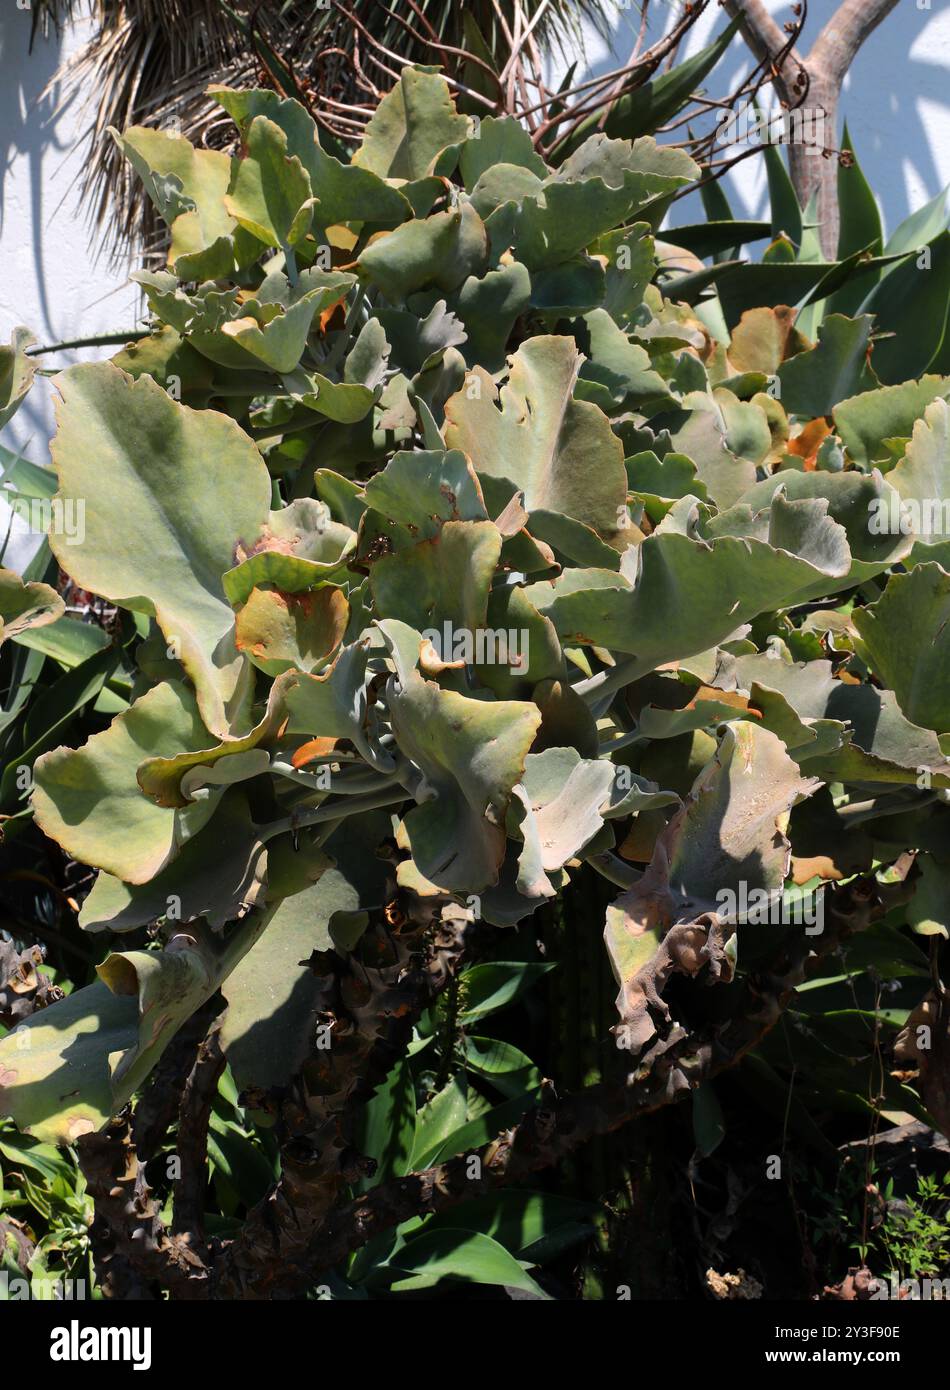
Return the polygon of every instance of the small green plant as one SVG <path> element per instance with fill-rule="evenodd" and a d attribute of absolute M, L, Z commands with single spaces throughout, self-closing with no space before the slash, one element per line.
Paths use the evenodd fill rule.
<path fill-rule="evenodd" d="M 891 1214 L 890 1205 L 893 1200 L 893 1180 L 889 1180 L 883 1194 L 889 1208 L 887 1217 L 880 1228 L 879 1239 L 888 1263 L 887 1274 L 900 1280 L 946 1275 L 950 1270 L 950 1172 L 938 1178 L 928 1175 L 919 1175 L 916 1196 L 909 1198 L 896 1216 Z"/>

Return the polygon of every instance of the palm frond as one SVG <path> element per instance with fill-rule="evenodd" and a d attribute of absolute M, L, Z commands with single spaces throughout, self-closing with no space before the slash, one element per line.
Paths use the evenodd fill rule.
<path fill-rule="evenodd" d="M 135 124 L 159 125 L 179 131 L 196 145 L 227 150 L 234 137 L 233 126 L 205 93 L 210 83 L 273 87 L 304 102 L 331 142 L 353 146 L 381 94 L 391 88 L 403 67 L 414 62 L 439 66 L 452 86 L 461 109 L 473 114 L 513 114 L 525 122 L 542 153 L 553 149 L 579 123 L 649 80 L 674 58 L 681 40 L 716 0 L 694 0 L 679 6 L 655 43 L 644 45 L 651 0 L 638 0 L 642 20 L 638 42 L 625 66 L 557 94 L 546 88 L 547 59 L 556 51 L 582 60 L 584 26 L 607 35 L 615 5 L 608 0 L 337 0 L 34 0 L 34 28 L 65 23 L 88 8 L 95 18 L 93 37 L 52 79 L 66 100 L 80 99 L 88 149 L 80 189 L 106 250 L 117 256 L 132 246 L 159 254 L 165 233 L 143 191 L 107 130 Z M 762 69 L 738 87 L 733 99 L 746 99 L 768 76 Z M 701 154 L 709 137 L 690 134 L 683 144 Z M 698 115 L 722 115 L 708 102 Z"/>

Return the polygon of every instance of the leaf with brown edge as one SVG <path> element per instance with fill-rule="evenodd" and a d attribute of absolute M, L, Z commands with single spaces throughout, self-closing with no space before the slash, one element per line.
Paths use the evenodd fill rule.
<path fill-rule="evenodd" d="M 796 313 L 795 309 L 782 305 L 762 307 L 745 311 L 732 332 L 727 354 L 730 365 L 736 373 L 762 372 L 770 376 L 775 374 L 783 361 L 808 347 L 808 342 L 794 328 Z"/>
<path fill-rule="evenodd" d="M 52 453 L 60 482 L 56 500 L 84 506 L 84 535 L 80 541 L 52 534 L 49 543 L 64 569 L 79 585 L 136 612 L 153 615 L 195 685 L 199 707 L 206 726 L 219 737 L 227 737 L 243 711 L 252 669 L 234 644 L 234 616 L 222 581 L 239 547 L 251 545 L 268 518 L 270 475 L 255 444 L 232 419 L 211 410 L 198 410 L 179 404 L 148 375 L 134 381 L 108 361 L 73 366 L 55 378 L 61 394 Z"/>
<path fill-rule="evenodd" d="M 341 642 L 346 629 L 349 613 L 349 605 L 343 589 L 330 585 L 324 585 L 299 594 L 285 594 L 279 590 L 254 588 L 236 618 L 236 638 L 238 650 L 245 652 L 253 664 L 268 675 L 276 676 L 292 668 L 310 672 L 323 668 Z"/>
<path fill-rule="evenodd" d="M 39 582 L 26 582 L 14 571 L 0 567 L 0 644 L 9 639 L 29 629 L 53 623 L 65 613 L 65 602 L 50 586 Z"/>
<path fill-rule="evenodd" d="M 333 520 L 325 504 L 313 498 L 300 498 L 282 508 L 269 512 L 252 538 L 234 552 L 234 566 L 223 575 L 224 590 L 234 608 L 245 603 L 254 587 L 269 584 L 286 593 L 297 593 L 338 576 L 345 567 L 356 542 L 356 535 L 349 527 Z"/>
<path fill-rule="evenodd" d="M 173 803 L 185 809 L 158 805 L 143 792 L 135 776 L 146 755 L 175 758 L 184 750 L 195 750 L 207 745 L 210 737 L 201 720 L 193 693 L 181 682 L 169 682 L 150 689 L 80 749 L 61 747 L 39 757 L 34 766 L 33 814 L 40 828 L 80 862 L 105 869 L 130 883 L 145 883 L 170 862 L 185 843 L 212 816 L 219 796 L 214 793 L 200 804 Z"/>
<path fill-rule="evenodd" d="M 622 1022 L 621 1041 L 631 1052 L 639 1052 L 672 1017 L 661 994 L 672 973 L 695 975 L 708 966 L 713 978 L 731 978 L 732 962 L 726 950 L 727 929 L 718 912 L 719 891 L 762 890 L 777 897 L 782 891 L 792 852 L 785 832 L 791 807 L 819 787 L 817 779 L 805 779 L 777 736 L 747 721 L 726 724 L 716 754 L 698 777 L 686 802 L 658 837 L 650 864 L 640 881 L 608 908 L 605 938 L 614 973 L 621 987 L 617 1003 Z"/>
<path fill-rule="evenodd" d="M 240 757 L 260 748 L 261 744 L 276 738 L 286 716 L 285 697 L 294 682 L 291 675 L 277 677 L 270 691 L 264 716 L 244 737 L 223 740 L 213 744 L 205 739 L 203 747 L 152 757 L 140 762 L 136 774 L 138 784 L 144 794 L 160 807 L 187 807 L 196 801 L 195 794 L 199 788 L 217 780 L 210 773 L 220 760 Z M 242 771 L 249 766 L 245 761 Z"/>

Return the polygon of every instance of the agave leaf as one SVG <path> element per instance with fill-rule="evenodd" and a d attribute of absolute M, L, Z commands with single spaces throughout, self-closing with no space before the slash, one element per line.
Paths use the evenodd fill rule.
<path fill-rule="evenodd" d="M 883 252 L 883 233 L 880 215 L 874 195 L 859 164 L 855 160 L 849 165 L 839 164 L 837 176 L 840 225 L 837 258 L 841 261 L 853 252 L 868 249 L 876 256 Z M 846 122 L 841 147 L 853 155 L 854 151 Z"/>
<path fill-rule="evenodd" d="M 457 113 L 448 84 L 441 76 L 417 67 L 411 67 L 404 70 L 397 85 L 380 101 L 365 131 L 363 140 L 352 161 L 356 167 L 369 170 L 383 178 L 411 180 L 421 179 L 429 173 L 437 155 L 445 148 L 467 139 L 470 131 L 470 119 Z"/>
<path fill-rule="evenodd" d="M 39 582 L 25 582 L 16 572 L 0 567 L 0 645 L 6 640 L 24 634 L 27 630 L 49 625 L 61 618 L 65 611 L 64 600 L 49 586 Z"/>
<path fill-rule="evenodd" d="M 135 774 L 143 759 L 150 756 L 174 757 L 184 750 L 205 748 L 210 741 L 192 694 L 182 683 L 170 682 L 150 689 L 114 720 L 108 729 L 92 737 L 81 749 L 59 748 L 38 758 L 34 768 L 33 812 L 39 826 L 80 862 L 101 867 L 131 883 L 145 883 L 174 858 L 183 844 L 209 819 L 217 803 L 217 795 L 181 810 L 154 804 L 139 787 Z"/>
<path fill-rule="evenodd" d="M 779 307 L 799 304 L 808 296 L 820 300 L 850 282 L 860 283 L 866 289 L 870 277 L 880 275 L 881 269 L 893 265 L 893 257 L 862 259 L 860 255 L 854 255 L 846 261 L 833 263 L 792 261 L 782 262 L 765 260 L 761 263 L 724 263 L 716 267 L 715 284 L 726 324 L 730 329 L 736 325 L 745 311 L 764 306 Z"/>
<path fill-rule="evenodd" d="M 84 507 L 85 535 L 73 545 L 53 534 L 50 545 L 76 582 L 132 610 L 153 615 L 194 683 L 202 716 L 211 732 L 225 737 L 246 693 L 249 665 L 235 647 L 233 615 L 221 577 L 233 565 L 235 548 L 252 543 L 266 521 L 271 481 L 257 448 L 232 420 L 211 411 L 196 411 L 175 402 L 148 376 L 134 382 L 108 362 L 74 366 L 56 378 L 62 396 L 52 451 L 59 478 L 59 500 Z"/>
<path fill-rule="evenodd" d="M 27 349 L 35 345 L 36 339 L 27 328 L 18 327 L 13 329 L 9 347 L 0 345 L 0 428 L 6 425 L 19 408 L 32 385 L 35 372 L 35 361 L 27 355 Z"/>
<path fill-rule="evenodd" d="M 804 778 L 776 735 L 747 722 L 726 724 L 716 755 L 696 780 L 688 800 L 659 837 L 651 863 L 643 878 L 608 909 L 604 941 L 621 991 L 616 1004 L 626 1030 L 626 1047 L 637 1053 L 655 1036 L 658 1022 L 669 1022 L 669 1010 L 660 994 L 672 973 L 697 974 L 705 967 L 728 980 L 731 971 L 716 907 L 721 890 L 781 892 L 790 860 L 790 846 L 785 834 L 792 805 L 816 790 L 819 781 Z"/>
<path fill-rule="evenodd" d="M 871 291 L 861 305 L 860 313 L 875 315 L 876 332 L 896 335 L 877 343 L 873 363 L 881 381 L 890 384 L 921 376 L 934 366 L 946 333 L 947 307 L 950 302 L 950 231 L 944 230 L 927 246 L 928 260 L 924 266 L 920 253 L 910 256 L 889 271 Z"/>
<path fill-rule="evenodd" d="M 423 876 L 444 889 L 478 893 L 496 882 L 505 851 L 504 819 L 513 787 L 521 778 L 525 758 L 541 722 L 540 712 L 527 702 L 476 700 L 442 689 L 413 672 L 390 691 L 391 719 L 400 746 L 422 772 L 424 780 L 416 792 L 417 799 L 428 798 L 407 814 L 404 824 L 413 858 Z"/>
<path fill-rule="evenodd" d="M 464 450 L 480 475 L 504 479 L 512 492 L 522 491 L 527 512 L 561 513 L 594 529 L 606 539 L 616 535 L 625 506 L 626 486 L 622 446 L 597 406 L 571 398 L 582 360 L 572 339 L 542 336 L 526 341 L 509 361 L 508 381 L 499 394 L 489 374 L 479 367 L 467 377 L 467 386 L 446 403 L 446 444 Z"/>

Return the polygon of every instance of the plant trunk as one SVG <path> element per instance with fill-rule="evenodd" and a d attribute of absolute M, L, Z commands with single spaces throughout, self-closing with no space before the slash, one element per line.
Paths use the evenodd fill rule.
<path fill-rule="evenodd" d="M 810 83 L 806 107 L 811 115 L 817 135 L 815 143 L 793 142 L 789 147 L 791 177 L 800 203 L 804 209 L 817 191 L 817 212 L 820 241 L 825 260 L 836 260 L 839 229 L 839 213 L 837 183 L 837 118 L 840 89 L 834 79 L 809 67 Z"/>

